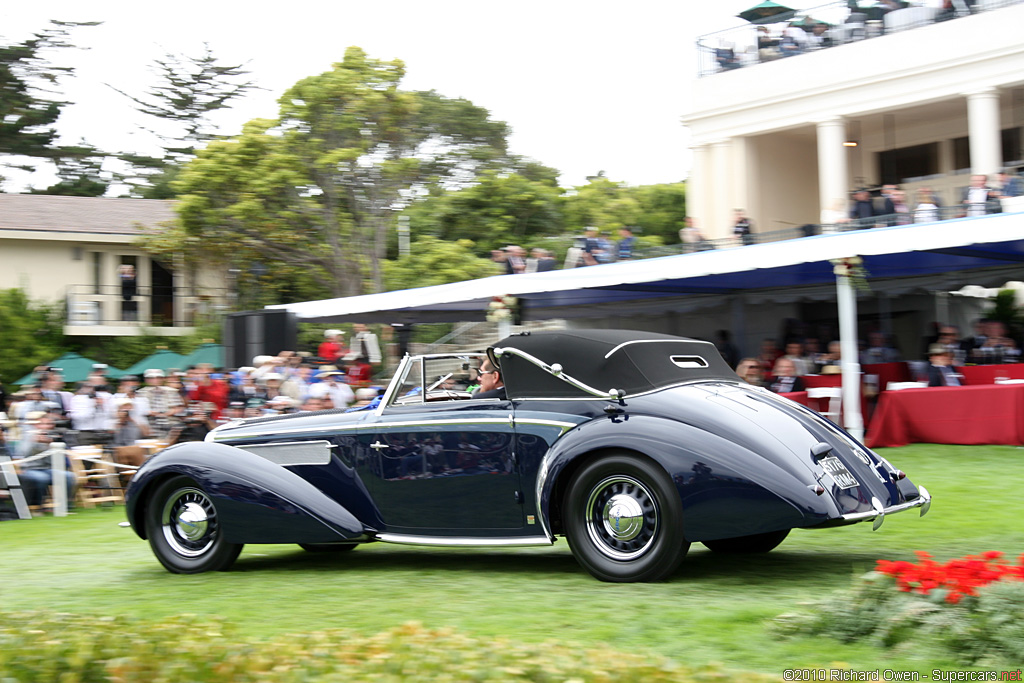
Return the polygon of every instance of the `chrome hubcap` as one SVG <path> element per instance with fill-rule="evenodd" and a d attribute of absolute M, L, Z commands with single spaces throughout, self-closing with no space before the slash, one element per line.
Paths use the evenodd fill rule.
<path fill-rule="evenodd" d="M 586 510 L 588 535 L 598 550 L 610 558 L 618 560 L 632 560 L 638 558 L 650 549 L 658 529 L 658 509 L 653 495 L 638 479 L 624 475 L 615 475 L 600 481 L 592 490 L 589 496 Z"/>
<path fill-rule="evenodd" d="M 186 557 L 197 557 L 210 550 L 216 537 L 217 529 L 216 511 L 211 501 L 203 491 L 193 487 L 187 487 L 175 491 L 168 497 L 161 514 L 161 526 L 163 535 L 169 546 L 177 553 Z"/>

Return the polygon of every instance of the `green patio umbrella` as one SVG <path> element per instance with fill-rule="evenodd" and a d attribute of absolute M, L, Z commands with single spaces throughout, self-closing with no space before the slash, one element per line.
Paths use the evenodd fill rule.
<path fill-rule="evenodd" d="M 224 350 L 222 345 L 214 343 L 204 343 L 190 354 L 186 356 L 184 362 L 185 366 L 207 363 L 212 365 L 216 368 L 224 368 Z"/>
<path fill-rule="evenodd" d="M 125 374 L 140 376 L 147 370 L 152 369 L 157 369 L 167 371 L 173 368 L 183 369 L 189 364 L 184 355 L 176 353 L 167 349 L 159 349 L 151 355 L 139 361 L 124 371 Z"/>
<path fill-rule="evenodd" d="M 766 0 L 758 4 L 741 12 L 738 17 L 754 24 L 766 24 L 787 21 L 796 15 L 796 10 L 769 0 Z"/>
<path fill-rule="evenodd" d="M 73 352 L 69 352 L 45 364 L 50 367 L 59 368 L 65 381 L 69 383 L 84 381 L 88 376 L 96 362 Z M 112 367 L 108 367 L 105 373 L 107 377 L 115 379 L 125 374 L 122 370 Z M 34 374 L 30 373 L 13 384 L 18 386 L 35 382 Z"/>

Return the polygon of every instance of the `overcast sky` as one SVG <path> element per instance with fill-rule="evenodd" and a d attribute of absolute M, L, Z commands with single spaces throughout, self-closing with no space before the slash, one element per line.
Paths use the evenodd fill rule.
<path fill-rule="evenodd" d="M 88 51 L 60 51 L 50 61 L 76 67 L 76 77 L 63 85 L 67 98 L 76 104 L 65 111 L 59 126 L 66 143 L 83 139 L 106 151 L 153 152 L 153 139 L 136 129 L 144 119 L 133 111 L 132 104 L 106 84 L 137 95 L 156 83 L 151 62 L 171 52 L 199 56 L 207 42 L 221 64 L 245 64 L 263 90 L 250 93 L 217 120 L 220 134 L 233 135 L 251 118 L 277 116 L 276 99 L 300 78 L 324 72 L 343 58 L 345 48 L 356 44 L 378 59 L 402 58 L 408 70 L 403 89 L 433 89 L 445 95 L 469 99 L 512 127 L 511 150 L 560 170 L 562 186 L 584 184 L 586 176 L 604 170 L 611 179 L 637 185 L 685 180 L 689 169 L 688 136 L 678 120 L 687 107 L 689 84 L 696 74 L 695 36 L 744 23 L 733 16 L 757 0 L 640 0 L 630 3 L 595 0 L 521 0 L 515 3 L 492 0 L 316 0 L 277 3 L 181 0 L 169 4 L 120 0 L 0 2 L 0 38 L 8 43 L 22 40 L 51 20 L 104 22 L 102 26 L 76 29 L 71 40 Z M 29 182 L 44 187 L 54 179 L 37 174 Z M 5 191 L 21 191 L 25 180 L 6 184 Z M 792 3 L 801 7 L 819 3 Z"/>

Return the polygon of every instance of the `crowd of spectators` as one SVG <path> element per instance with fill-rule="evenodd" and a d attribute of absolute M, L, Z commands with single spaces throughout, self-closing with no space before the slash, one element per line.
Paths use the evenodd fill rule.
<path fill-rule="evenodd" d="M 250 366 L 230 370 L 203 364 L 175 370 L 148 369 L 140 377 L 128 375 L 112 379 L 106 366 L 98 363 L 84 381 L 68 387 L 59 368 L 39 367 L 33 372 L 33 380 L 8 396 L 0 392 L 0 455 L 19 461 L 46 451 L 57 440 L 69 447 L 98 446 L 113 452 L 147 438 L 166 445 L 189 441 L 202 441 L 214 427 L 235 419 L 334 409 L 363 410 L 379 401 L 379 388 L 372 385 L 373 367 L 382 361 L 377 337 L 363 325 L 356 325 L 352 343 L 346 347 L 340 330 L 326 330 L 324 343 L 318 348 L 319 357 L 287 350 L 275 356 L 256 355 Z M 54 475 L 48 458 L 27 460 L 19 466 L 21 482 L 29 505 L 38 505 Z M 68 491 L 75 491 L 75 475 L 67 468 Z"/>
<path fill-rule="evenodd" d="M 879 0 L 874 2 L 850 1 L 833 5 L 847 4 L 846 18 L 834 25 L 814 18 L 820 12 L 834 15 L 834 6 L 823 6 L 802 11 L 799 16 L 794 17 L 792 11 L 776 15 L 780 20 L 774 21 L 769 17 L 758 21 L 756 27 L 756 44 L 741 45 L 752 40 L 748 33 L 736 34 L 732 40 L 722 32 L 716 33 L 716 43 L 701 42 L 713 55 L 715 68 L 702 70 L 702 75 L 716 71 L 729 71 L 760 63 L 772 61 L 883 35 L 887 32 L 887 15 L 891 12 L 914 7 L 923 8 L 903 22 L 895 30 L 907 29 L 906 21 L 915 26 L 941 22 L 968 15 L 977 11 L 976 0 Z"/>
<path fill-rule="evenodd" d="M 741 378 L 750 384 L 767 388 L 777 394 L 805 390 L 800 378 L 807 375 L 840 374 L 840 342 L 834 339 L 823 346 L 818 336 L 802 333 L 801 326 L 796 326 L 797 333 L 787 337 L 784 347 L 780 348 L 774 338 L 763 339 L 757 356 L 742 358 L 734 363 L 735 353 L 727 332 L 720 330 L 716 343 L 720 352 Z M 933 332 L 921 339 L 921 351 L 913 354 L 915 360 L 928 359 L 915 364 L 918 369 L 913 379 L 934 386 L 960 385 L 954 369 L 960 366 L 1018 363 L 1022 360 L 1020 343 L 1009 334 L 1003 322 L 982 318 L 975 323 L 971 334 L 963 337 L 956 325 L 936 324 Z M 859 344 L 858 362 L 862 366 L 906 361 L 890 337 L 878 331 L 871 331 Z M 834 336 L 834 330 L 821 330 L 824 334 Z"/>

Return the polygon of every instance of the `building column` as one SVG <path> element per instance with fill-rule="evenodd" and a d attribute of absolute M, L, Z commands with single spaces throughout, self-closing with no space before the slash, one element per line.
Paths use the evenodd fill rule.
<path fill-rule="evenodd" d="M 708 225 L 703 226 L 702 231 L 707 238 L 718 239 L 731 236 L 732 232 L 732 210 L 737 207 L 730 206 L 730 200 L 732 196 L 732 181 L 731 164 L 732 141 L 727 139 L 714 142 L 711 146 L 712 172 L 709 178 L 711 206 L 707 214 Z"/>
<path fill-rule="evenodd" d="M 686 205 L 687 215 L 693 218 L 699 230 L 704 234 L 708 220 L 708 209 L 709 203 L 706 196 L 707 189 L 707 179 L 710 173 L 709 163 L 710 157 L 708 145 L 700 144 L 691 146 L 692 164 L 690 173 L 686 183 Z M 680 226 L 681 229 L 686 226 Z"/>
<path fill-rule="evenodd" d="M 972 174 L 992 175 L 1002 168 L 999 104 L 999 94 L 996 88 L 988 88 L 967 94 L 969 140 Z"/>
<path fill-rule="evenodd" d="M 846 138 L 846 126 L 843 118 L 835 117 L 817 123 L 818 178 L 819 192 L 819 215 L 824 209 L 844 211 L 849 190 L 849 183 L 847 159 L 847 149 L 844 145 Z"/>

